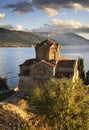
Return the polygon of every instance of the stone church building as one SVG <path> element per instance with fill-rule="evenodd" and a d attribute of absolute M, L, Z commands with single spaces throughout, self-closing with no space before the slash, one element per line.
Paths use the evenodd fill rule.
<path fill-rule="evenodd" d="M 27 93 L 34 87 L 38 85 L 41 87 L 42 87 L 44 83 L 48 80 L 52 78 L 54 78 L 58 79 L 64 77 L 73 77 L 73 83 L 78 77 L 78 67 L 77 62 L 76 60 L 72 60 L 65 58 L 60 57 L 60 48 L 61 48 L 60 44 L 50 39 L 46 39 L 48 40 L 43 41 L 40 43 L 36 45 L 35 49 L 36 53 L 36 57 L 35 59 L 31 59 L 27 60 L 22 64 L 21 63 L 20 67 L 19 82 L 20 90 L 26 93 Z"/>

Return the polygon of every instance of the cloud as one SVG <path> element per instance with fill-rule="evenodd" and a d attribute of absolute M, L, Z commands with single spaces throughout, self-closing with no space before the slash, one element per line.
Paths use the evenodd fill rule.
<path fill-rule="evenodd" d="M 57 10 L 50 8 L 45 7 L 44 10 L 49 16 L 53 16 L 58 14 Z"/>
<path fill-rule="evenodd" d="M 3 19 L 5 17 L 5 13 L 0 13 L 0 19 Z"/>
<path fill-rule="evenodd" d="M 81 27 L 81 23 L 77 21 L 69 20 L 63 21 L 59 19 L 55 18 L 56 19 L 52 19 L 51 22 L 55 25 L 57 25 L 63 28 L 70 28 L 68 27 L 73 28 L 80 28 Z"/>
<path fill-rule="evenodd" d="M 60 19 L 52 19 L 51 22 L 50 26 L 49 24 L 45 24 L 39 28 L 33 30 L 31 31 L 44 32 L 51 32 L 66 33 L 70 32 L 73 33 L 89 33 L 89 25 L 85 24 L 85 25 L 81 23 L 78 21 L 68 20 L 64 21 Z"/>
<path fill-rule="evenodd" d="M 83 5 L 76 3 L 75 2 L 72 6 L 73 9 L 77 10 L 81 10 L 89 12 L 89 7 L 86 7 L 86 9 Z"/>
<path fill-rule="evenodd" d="M 63 9 L 61 8 L 75 9 L 80 10 L 89 11 L 89 0 L 33 0 L 32 3 L 32 4 L 38 8 L 43 8 L 43 7 L 55 9 Z"/>
<path fill-rule="evenodd" d="M 23 27 L 24 26 L 18 25 L 13 26 L 10 24 L 6 25 L 2 24 L 0 24 L 0 28 L 5 28 L 11 30 L 22 31 L 26 31 L 27 32 L 32 31 L 28 29 Z"/>
<path fill-rule="evenodd" d="M 15 30 L 19 31 L 23 29 L 24 28 L 20 25 L 15 25 L 14 27 L 14 31 Z"/>
<path fill-rule="evenodd" d="M 89 0 L 32 0 L 28 1 L 21 1 L 15 4 L 6 4 L 8 5 L 4 6 L 4 9 L 10 9 L 18 14 L 21 14 L 29 12 L 35 11 L 34 8 L 45 11 L 47 14 L 51 16 L 56 15 L 59 9 L 66 8 L 70 9 L 79 10 L 88 11 L 89 13 Z"/>
<path fill-rule="evenodd" d="M 13 26 L 11 24 L 5 25 L 1 23 L 0 24 L 0 28 L 4 28 L 12 30 L 13 28 Z"/>
<path fill-rule="evenodd" d="M 23 2 L 19 2 L 16 4 L 7 4 L 5 7 L 4 5 L 4 9 L 10 9 L 18 14 L 23 14 L 29 12 L 33 12 L 34 10 L 30 2 L 25 1 Z"/>

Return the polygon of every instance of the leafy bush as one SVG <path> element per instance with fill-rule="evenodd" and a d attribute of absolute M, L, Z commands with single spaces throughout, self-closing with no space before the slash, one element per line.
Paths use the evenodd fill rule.
<path fill-rule="evenodd" d="M 9 87 L 8 87 L 6 78 L 0 78 L 0 89 L 1 91 L 8 90 L 9 90 Z"/>
<path fill-rule="evenodd" d="M 80 80 L 74 84 L 73 85 L 72 79 L 64 79 L 56 80 L 52 79 L 51 81 L 47 81 L 49 82 L 44 86 L 44 90 L 40 89 L 41 88 L 36 88 L 33 93 L 33 97 L 29 99 L 29 104 L 35 106 L 35 112 L 43 117 L 44 115 L 45 117 L 45 122 L 49 124 L 48 125 L 52 126 L 53 129 L 51 130 L 88 130 L 89 126 L 89 95 L 87 92 L 89 88 L 89 86 L 85 86 L 82 82 L 81 80 Z"/>
<path fill-rule="evenodd" d="M 79 77 L 81 79 L 84 81 L 85 81 L 85 76 L 84 63 L 84 59 L 82 58 L 78 58 L 78 65 Z"/>
<path fill-rule="evenodd" d="M 86 77 L 85 84 L 88 85 L 89 85 L 89 69 L 86 73 Z"/>

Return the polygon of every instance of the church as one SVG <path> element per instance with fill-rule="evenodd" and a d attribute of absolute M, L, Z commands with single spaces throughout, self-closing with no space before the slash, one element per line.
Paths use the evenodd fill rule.
<path fill-rule="evenodd" d="M 49 39 L 43 41 L 42 42 L 37 44 L 35 48 L 36 54 L 36 58 L 27 60 L 22 64 L 20 66 L 19 82 L 19 86 L 20 90 L 24 93 L 28 93 L 29 92 L 36 86 L 44 87 L 43 86 L 43 85 L 46 81 L 51 79 L 52 78 L 59 79 L 65 77 L 69 78 L 72 77 L 74 83 L 77 78 L 78 78 L 78 65 L 76 60 L 66 59 L 68 58 L 62 58 L 60 55 L 60 51 L 61 47 L 60 44 L 53 40 Z"/>

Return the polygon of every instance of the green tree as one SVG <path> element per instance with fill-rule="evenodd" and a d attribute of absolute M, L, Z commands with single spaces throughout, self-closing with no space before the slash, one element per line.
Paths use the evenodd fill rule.
<path fill-rule="evenodd" d="M 85 84 L 88 85 L 89 85 L 89 69 L 86 73 L 86 77 Z"/>
<path fill-rule="evenodd" d="M 83 80 L 84 81 L 85 81 L 85 77 L 84 64 L 84 60 L 82 58 L 78 58 L 78 66 L 79 74 L 79 78 Z"/>
<path fill-rule="evenodd" d="M 0 78 L 0 90 L 4 91 L 5 90 L 9 90 L 9 88 L 7 84 L 7 80 L 4 78 Z"/>
<path fill-rule="evenodd" d="M 89 94 L 87 94 L 88 89 L 88 85 L 86 88 L 85 86 L 81 80 L 80 80 L 74 84 L 73 85 L 72 79 L 65 79 L 55 80 L 53 79 L 47 83 L 44 87 L 44 90 L 43 90 L 39 88 L 35 89 L 33 93 L 33 97 L 29 99 L 29 104 L 35 106 L 35 112 L 43 117 L 44 115 L 45 117 L 45 122 L 52 126 L 52 130 L 88 130 L 89 126 Z"/>

